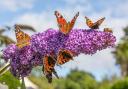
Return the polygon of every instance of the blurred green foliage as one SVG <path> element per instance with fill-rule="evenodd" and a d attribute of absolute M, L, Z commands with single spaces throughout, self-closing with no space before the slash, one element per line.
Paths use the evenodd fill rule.
<path fill-rule="evenodd" d="M 112 85 L 111 89 L 128 89 L 128 78 L 120 80 L 119 80 L 115 83 Z"/>
<path fill-rule="evenodd" d="M 45 79 L 47 78 L 41 77 L 37 77 L 31 76 L 28 78 L 32 81 L 33 81 L 34 84 L 38 85 L 39 89 L 97 89 L 97 83 L 95 79 L 91 74 L 81 71 L 76 70 L 72 70 L 70 74 L 67 75 L 67 77 L 58 79 L 54 78 L 52 84 L 48 84 L 47 80 Z"/>
<path fill-rule="evenodd" d="M 122 79 L 120 79 L 114 76 L 114 79 L 109 79 L 105 78 L 104 80 L 100 82 L 96 81 L 94 77 L 90 74 L 85 72 L 76 70 L 72 70 L 65 78 L 61 78 L 59 79 L 53 78 L 53 81 L 50 85 L 47 81 L 45 77 L 40 77 L 30 76 L 29 78 L 33 83 L 37 85 L 39 89 L 128 89 L 128 78 Z"/>
<path fill-rule="evenodd" d="M 74 70 L 73 69 L 69 75 L 68 74 L 66 78 L 69 80 L 70 80 L 75 83 L 79 85 L 80 87 L 80 89 L 97 89 L 97 84 L 95 78 L 90 74 L 83 71 Z M 68 89 L 70 89 L 69 87 Z M 66 89 L 66 88 L 65 87 L 65 89 Z"/>
<path fill-rule="evenodd" d="M 0 77 L 0 83 L 3 84 L 7 85 L 9 89 L 16 89 L 21 86 L 20 81 L 17 79 L 8 71 L 9 72 L 7 72 L 1 76 Z"/>

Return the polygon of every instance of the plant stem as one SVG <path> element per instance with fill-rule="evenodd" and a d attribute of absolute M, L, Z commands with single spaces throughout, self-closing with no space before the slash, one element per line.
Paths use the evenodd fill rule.
<path fill-rule="evenodd" d="M 25 84 L 24 77 L 22 77 L 22 80 L 21 89 L 26 89 Z"/>
<path fill-rule="evenodd" d="M 6 72 L 9 68 L 10 67 L 10 63 L 8 63 L 0 69 L 0 76 Z"/>

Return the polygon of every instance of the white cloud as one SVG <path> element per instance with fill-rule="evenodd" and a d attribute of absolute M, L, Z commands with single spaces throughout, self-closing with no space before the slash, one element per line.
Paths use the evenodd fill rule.
<path fill-rule="evenodd" d="M 20 9 L 24 9 L 22 8 L 26 9 L 29 9 L 33 7 L 33 4 L 35 0 L 0 0 L 0 9 L 8 10 L 12 11 L 16 11 Z"/>
<path fill-rule="evenodd" d="M 82 4 L 85 3 L 83 4 L 88 3 L 88 0 L 79 0 L 81 1 L 77 0 L 62 0 L 67 3 L 66 4 L 74 5 L 78 4 Z"/>
<path fill-rule="evenodd" d="M 49 28 L 57 28 L 57 25 L 56 20 L 54 14 L 54 12 L 44 12 L 40 13 L 30 13 L 22 14 L 24 15 L 17 17 L 19 18 L 15 18 L 13 22 L 12 23 L 12 24 L 16 24 L 17 23 L 31 25 L 37 29 L 37 31 L 44 31 Z"/>

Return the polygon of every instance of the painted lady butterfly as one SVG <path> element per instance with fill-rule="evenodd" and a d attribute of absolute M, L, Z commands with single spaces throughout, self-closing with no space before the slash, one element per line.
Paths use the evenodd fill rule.
<path fill-rule="evenodd" d="M 17 45 L 20 49 L 21 48 L 30 44 L 30 38 L 31 40 L 30 36 L 22 31 L 21 30 L 20 26 L 16 25 L 15 26 L 15 31 L 17 42 L 16 46 Z"/>

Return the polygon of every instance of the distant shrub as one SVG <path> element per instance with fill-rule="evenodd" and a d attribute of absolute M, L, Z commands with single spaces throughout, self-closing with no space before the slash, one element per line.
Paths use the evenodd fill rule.
<path fill-rule="evenodd" d="M 113 89 L 128 89 L 128 78 L 125 78 L 127 79 L 116 81 L 118 82 L 114 83 L 112 87 L 110 88 Z"/>

